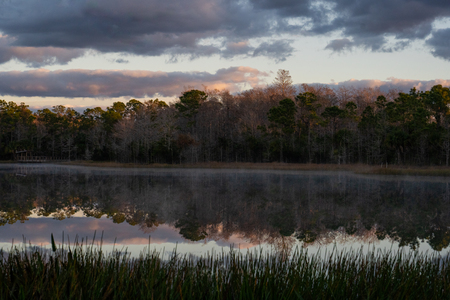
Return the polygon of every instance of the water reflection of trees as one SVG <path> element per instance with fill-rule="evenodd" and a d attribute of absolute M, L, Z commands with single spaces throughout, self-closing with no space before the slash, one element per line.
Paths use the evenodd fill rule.
<path fill-rule="evenodd" d="M 152 232 L 159 224 L 166 223 L 175 227 L 187 239 L 194 241 L 205 239 L 227 240 L 234 234 L 253 243 L 269 242 L 279 248 L 288 247 L 293 243 L 294 238 L 308 244 L 324 244 L 341 239 L 372 241 L 387 239 L 398 241 L 402 245 L 417 247 L 420 240 L 426 240 L 434 250 L 442 250 L 450 244 L 450 218 L 449 183 L 429 181 L 381 180 L 374 177 L 360 177 L 343 173 L 331 176 L 260 173 L 207 172 L 174 172 L 122 174 L 116 171 L 105 171 L 101 176 L 92 172 L 56 171 L 50 170 L 44 173 L 17 177 L 15 173 L 0 173 L 0 225 L 25 222 L 32 213 L 61 220 L 82 211 L 85 216 L 98 218 L 105 215 L 115 223 L 126 223 L 139 227 L 146 232 Z"/>

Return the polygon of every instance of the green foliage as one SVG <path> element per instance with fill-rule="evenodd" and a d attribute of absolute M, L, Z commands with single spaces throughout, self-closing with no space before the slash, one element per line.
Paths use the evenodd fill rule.
<path fill-rule="evenodd" d="M 135 99 L 130 99 L 126 104 L 126 108 L 125 110 L 127 114 L 134 114 L 138 112 L 143 107 L 143 103 Z"/>
<path fill-rule="evenodd" d="M 356 121 L 358 120 L 357 111 L 357 106 L 354 102 L 350 101 L 351 102 L 346 103 L 345 107 L 344 112 L 345 117 L 350 119 Z"/>
<path fill-rule="evenodd" d="M 33 148 L 31 140 L 36 130 L 34 125 L 34 121 L 36 118 L 24 103 L 18 105 L 13 102 L 7 102 L 3 100 L 0 100 L 0 158 L 12 158 L 15 151 L 21 149 L 29 149 Z"/>
<path fill-rule="evenodd" d="M 297 111 L 295 104 L 291 99 L 285 98 L 279 102 L 279 106 L 271 108 L 268 113 L 268 118 L 271 123 L 271 128 L 277 128 L 281 129 L 281 132 L 286 135 L 291 134 L 294 132 L 296 124 L 295 121 L 295 114 Z"/>
<path fill-rule="evenodd" d="M 326 120 L 334 122 L 339 118 L 341 118 L 345 116 L 345 111 L 336 106 L 332 106 L 330 107 L 326 107 L 323 113 L 321 114 Z"/>
<path fill-rule="evenodd" d="M 283 154 L 288 147 L 289 149 L 289 141 L 296 128 L 296 123 L 295 116 L 297 109 L 294 102 L 290 98 L 285 98 L 279 102 L 279 105 L 270 109 L 267 115 L 270 122 L 270 127 L 272 136 L 278 139 L 278 143 L 271 143 L 270 148 L 277 148 L 280 156 L 280 161 L 283 161 Z"/>
<path fill-rule="evenodd" d="M 86 109 L 81 115 L 75 109 L 58 105 L 33 112 L 24 103 L 18 104 L 0 99 L 0 160 L 13 160 L 17 150 L 27 150 L 38 156 L 60 157 L 66 159 L 107 160 L 140 163 L 163 162 L 249 161 L 258 162 L 273 161 L 279 157 L 279 161 L 319 163 L 345 163 L 438 165 L 450 163 L 450 89 L 437 84 L 428 91 L 420 92 L 414 89 L 407 93 L 399 93 L 397 97 L 388 99 L 380 94 L 375 102 L 357 100 L 365 95 L 355 95 L 355 102 L 344 100 L 340 103 L 335 95 L 326 95 L 306 89 L 292 100 L 288 98 L 281 100 L 281 94 L 271 95 L 268 90 L 250 90 L 235 96 L 224 92 L 191 90 L 183 93 L 178 102 L 169 105 L 157 99 L 142 101 L 132 99 L 125 103 L 116 102 L 105 110 L 99 107 Z M 188 135 L 190 143 L 183 142 Z"/>
<path fill-rule="evenodd" d="M 321 105 L 316 103 L 318 100 L 316 95 L 314 93 L 308 92 L 304 92 L 306 93 L 300 93 L 300 94 L 296 96 L 296 101 L 298 102 L 300 107 L 305 108 L 309 111 L 316 111 Z"/>
<path fill-rule="evenodd" d="M 197 90 L 191 90 L 183 93 L 180 98 L 180 102 L 175 103 L 175 108 L 179 111 L 180 115 L 188 120 L 188 126 L 193 127 L 195 124 L 195 117 L 201 105 L 207 98 L 207 96 L 205 92 Z"/>
<path fill-rule="evenodd" d="M 122 102 L 114 102 L 112 107 L 108 107 L 106 111 L 102 114 L 103 123 L 106 131 L 110 133 L 113 129 L 115 124 L 123 118 L 126 111 L 126 105 Z"/>
<path fill-rule="evenodd" d="M 442 85 L 437 85 L 432 87 L 430 91 L 426 91 L 421 95 L 424 99 L 425 104 L 434 118 L 437 125 L 442 126 L 443 119 L 449 114 L 450 96 L 450 92 L 449 88 L 442 87 Z"/>
<path fill-rule="evenodd" d="M 361 121 L 358 125 L 359 128 L 363 130 L 367 130 L 375 128 L 378 122 L 378 119 L 374 112 L 373 108 L 371 106 L 367 106 L 364 110 L 362 114 Z"/>

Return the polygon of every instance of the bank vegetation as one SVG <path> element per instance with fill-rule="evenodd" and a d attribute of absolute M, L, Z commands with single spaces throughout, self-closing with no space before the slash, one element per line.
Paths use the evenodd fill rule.
<path fill-rule="evenodd" d="M 242 253 L 235 251 L 208 254 L 202 257 L 182 256 L 173 253 L 168 259 L 156 252 L 148 252 L 135 259 L 119 251 L 107 254 L 99 248 L 84 245 L 58 247 L 52 242 L 52 254 L 38 249 L 12 249 L 10 253 L 0 252 L 0 299 L 269 299 L 447 299 L 449 294 L 450 270 L 448 257 L 420 254 L 416 252 L 348 251 L 334 251 L 323 256 L 319 253 L 312 255 L 303 250 L 298 250 L 288 257 L 280 253 Z"/>

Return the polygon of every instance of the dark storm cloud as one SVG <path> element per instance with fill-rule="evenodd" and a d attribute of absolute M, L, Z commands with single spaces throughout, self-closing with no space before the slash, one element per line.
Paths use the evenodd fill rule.
<path fill-rule="evenodd" d="M 431 38 L 427 40 L 427 44 L 433 48 L 432 53 L 434 56 L 449 60 L 450 60 L 450 29 L 442 29 L 434 32 Z"/>
<path fill-rule="evenodd" d="M 224 51 L 222 51 L 222 56 L 225 58 L 229 58 L 237 56 L 241 56 L 250 55 L 254 57 L 260 56 L 264 56 L 269 58 L 277 62 L 285 61 L 287 57 L 291 56 L 295 49 L 290 45 L 291 41 L 289 40 L 275 40 L 277 41 L 265 42 L 261 43 L 258 47 L 254 47 L 250 46 L 248 42 L 227 43 Z"/>
<path fill-rule="evenodd" d="M 379 52 L 392 52 L 402 50 L 408 46 L 411 41 L 407 40 L 403 40 L 392 42 L 388 44 L 386 38 L 379 36 L 373 37 L 359 38 L 354 41 L 352 41 L 346 38 L 342 39 L 337 39 L 330 41 L 328 45 L 324 48 L 327 50 L 331 50 L 334 52 L 342 52 L 349 51 L 356 47 L 360 47 L 370 51 Z"/>
<path fill-rule="evenodd" d="M 69 49 L 50 47 L 11 47 L 9 38 L 0 36 L 0 64 L 15 59 L 23 62 L 32 67 L 40 67 L 40 66 L 57 64 L 61 65 L 66 64 L 73 59 L 82 56 L 86 51 L 82 49 Z"/>
<path fill-rule="evenodd" d="M 324 26 L 314 26 L 312 31 L 318 33 L 324 33 L 329 32 L 334 29 L 342 30 L 342 34 L 347 40 L 350 36 L 353 41 L 353 46 L 358 46 L 375 51 L 393 51 L 400 50 L 409 44 L 409 41 L 426 38 L 432 31 L 432 23 L 440 17 L 450 17 L 450 1 L 444 0 L 380 0 L 376 1 L 370 0 L 332 0 L 334 7 L 336 18 Z M 388 36 L 395 40 L 393 44 L 388 42 Z M 326 48 L 334 50 L 333 44 L 329 44 Z M 338 46 L 337 51 L 341 50 Z"/>
<path fill-rule="evenodd" d="M 450 7 L 450 2 L 446 1 L 414 0 L 379 0 L 375 1 L 371 0 L 334 0 L 335 6 L 334 10 L 338 13 L 337 17 L 332 21 L 332 25 L 343 29 L 345 34 L 357 37 L 371 35 L 376 36 L 386 34 L 392 34 L 400 38 L 423 38 L 431 32 L 431 24 L 437 17 L 448 15 Z"/>
<path fill-rule="evenodd" d="M 277 1 L 271 0 L 250 0 L 250 1 L 256 9 L 263 9 L 267 10 L 274 11 L 278 14 L 284 16 L 309 16 L 311 13 L 311 0 L 275 0 Z"/>
<path fill-rule="evenodd" d="M 164 96 L 175 96 L 180 94 L 186 86 L 197 88 L 206 86 L 210 89 L 227 89 L 233 92 L 240 90 L 241 85 L 249 83 L 252 87 L 261 85 L 263 79 L 269 75 L 249 67 L 232 67 L 225 69 L 220 69 L 214 74 L 203 72 L 165 72 L 131 71 L 84 70 L 50 71 L 43 69 L 21 72 L 17 71 L 7 72 L 0 72 L 0 95 L 51 97 L 66 97 L 70 98 L 79 97 L 117 97 L 128 96 L 141 98 L 158 94 Z"/>
<path fill-rule="evenodd" d="M 254 47 L 250 46 L 248 42 L 246 41 L 243 41 L 239 42 L 229 42 L 225 44 L 225 49 L 222 53 L 223 58 L 231 58 L 236 56 L 249 55 L 249 53 L 253 53 L 255 49 Z"/>
<path fill-rule="evenodd" d="M 320 1 L 302 0 L 150 0 L 12 0 L 0 2 L 0 31 L 8 42 L 0 51 L 0 63 L 14 58 L 32 65 L 42 65 L 48 63 L 64 63 L 83 52 L 74 52 L 70 55 L 58 53 L 27 59 L 19 55 L 13 56 L 9 48 L 14 48 L 16 52 L 23 48 L 78 49 L 94 49 L 101 52 L 115 52 L 154 56 L 166 54 L 172 56 L 172 60 L 184 55 L 190 58 L 218 55 L 227 59 L 236 56 L 265 56 L 282 61 L 294 52 L 290 43 L 281 39 L 282 34 L 309 35 L 320 35 L 334 32 L 342 35 L 330 44 L 325 49 L 340 51 L 354 47 L 361 47 L 371 51 L 397 51 L 408 45 L 411 40 L 424 39 L 433 32 L 432 23 L 442 17 L 450 17 L 450 0 L 326 0 Z M 436 56 L 440 56 L 441 50 L 432 48 Z M 248 48 L 234 46 L 246 43 Z M 281 50 L 273 49 L 277 44 Z M 343 45 L 344 40 L 352 41 Z M 430 42 L 431 47 L 438 44 Z"/>
<path fill-rule="evenodd" d="M 8 61 L 14 59 L 24 62 L 27 66 L 36 68 L 47 65 L 61 65 L 66 64 L 75 58 L 79 57 L 83 55 L 85 51 L 81 50 L 75 50 L 58 48 L 50 47 L 36 48 L 32 47 L 11 47 L 6 49 L 0 49 L 0 63 Z"/>
<path fill-rule="evenodd" d="M 220 54 L 223 49 L 217 46 L 200 44 L 201 40 L 207 38 L 218 38 L 247 40 L 248 38 L 270 36 L 277 30 L 273 24 L 277 21 L 264 11 L 254 12 L 252 8 L 243 6 L 235 1 L 209 0 L 168 0 L 164 1 L 156 0 L 145 1 L 139 0 L 78 0 L 68 1 L 46 0 L 16 0 L 0 3 L 0 29 L 10 40 L 10 47 L 51 47 L 71 49 L 77 48 L 93 49 L 103 52 L 125 52 L 134 54 L 158 56 L 162 54 L 177 55 L 187 55 L 192 58 Z"/>
<path fill-rule="evenodd" d="M 342 39 L 336 39 L 330 42 L 325 48 L 326 49 L 331 50 L 334 52 L 342 52 L 347 50 L 351 50 L 353 48 L 354 44 L 353 42 L 346 38 Z"/>
<path fill-rule="evenodd" d="M 274 60 L 277 62 L 285 61 L 287 57 L 291 56 L 292 51 L 293 52 L 294 48 L 290 45 L 290 41 L 282 40 L 284 41 L 265 42 L 259 45 L 253 52 L 253 56 L 265 56 Z"/>

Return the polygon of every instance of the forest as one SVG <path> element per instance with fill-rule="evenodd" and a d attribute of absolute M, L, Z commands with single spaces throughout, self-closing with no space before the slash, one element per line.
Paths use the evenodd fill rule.
<path fill-rule="evenodd" d="M 351 163 L 413 165 L 448 165 L 450 157 L 450 92 L 448 87 L 437 85 L 426 91 L 420 91 L 413 88 L 407 93 L 392 90 L 385 92 L 375 88 L 332 87 L 325 85 L 293 85 L 288 70 L 279 70 L 273 83 L 265 88 L 255 88 L 235 94 L 218 90 L 185 90 L 175 103 L 168 104 L 157 99 L 142 101 L 132 99 L 125 103 L 117 101 L 105 109 L 99 107 L 86 109 L 81 113 L 72 108 L 60 105 L 33 111 L 24 103 L 17 104 L 0 99 L 0 160 L 13 160 L 18 151 L 27 150 L 36 155 L 51 157 L 62 157 L 68 160 L 84 160 L 149 163 L 248 162 L 325 163 L 347 164 Z"/>

